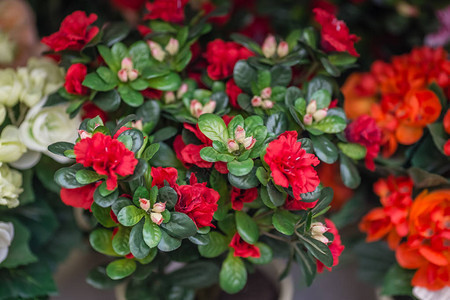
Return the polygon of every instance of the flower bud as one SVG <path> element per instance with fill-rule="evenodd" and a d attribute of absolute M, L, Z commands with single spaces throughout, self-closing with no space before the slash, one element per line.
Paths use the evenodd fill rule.
<path fill-rule="evenodd" d="M 143 122 L 142 120 L 138 120 L 133 122 L 132 123 L 132 127 L 142 131 L 143 129 Z"/>
<path fill-rule="evenodd" d="M 315 100 L 311 100 L 309 104 L 307 105 L 306 110 L 306 114 L 311 114 L 311 115 L 315 113 L 317 109 L 317 104 Z"/>
<path fill-rule="evenodd" d="M 269 109 L 273 108 L 274 104 L 273 101 L 269 100 L 264 100 L 262 103 L 262 108 L 265 109 Z"/>
<path fill-rule="evenodd" d="M 246 135 L 244 128 L 242 126 L 238 125 L 235 131 L 235 140 L 239 143 L 243 143 L 245 138 L 245 133 Z"/>
<path fill-rule="evenodd" d="M 127 70 L 129 70 L 133 69 L 133 63 L 131 59 L 132 58 L 126 57 L 122 59 L 121 64 L 121 68 Z"/>
<path fill-rule="evenodd" d="M 161 212 L 165 211 L 166 206 L 166 202 L 162 203 L 164 202 L 158 202 L 153 205 L 152 212 L 159 213 L 163 213 Z"/>
<path fill-rule="evenodd" d="M 164 219 L 161 213 L 157 213 L 153 212 L 150 215 L 150 217 L 152 221 L 153 222 L 158 225 L 160 225 L 163 221 Z"/>
<path fill-rule="evenodd" d="M 216 105 L 216 101 L 212 101 L 212 100 L 210 101 L 206 104 L 203 106 L 203 113 L 213 113 L 215 109 Z"/>
<path fill-rule="evenodd" d="M 289 47 L 287 42 L 283 41 L 281 41 L 278 46 L 277 51 L 277 56 L 281 58 L 286 56 L 289 52 Z"/>
<path fill-rule="evenodd" d="M 313 115 L 314 120 L 318 122 L 324 119 L 327 115 L 327 109 L 320 109 L 316 111 Z"/>
<path fill-rule="evenodd" d="M 267 87 L 262 90 L 261 95 L 262 99 L 269 99 L 271 97 L 272 91 L 271 87 Z"/>
<path fill-rule="evenodd" d="M 128 78 L 131 82 L 132 81 L 136 80 L 139 75 L 138 71 L 135 69 L 131 69 L 133 70 L 128 71 Z"/>
<path fill-rule="evenodd" d="M 325 236 L 321 235 L 312 235 L 312 239 L 313 238 L 325 244 L 327 244 L 329 241 Z"/>
<path fill-rule="evenodd" d="M 251 100 L 251 103 L 253 107 L 257 107 L 261 106 L 262 102 L 262 98 L 258 96 L 254 96 Z"/>
<path fill-rule="evenodd" d="M 177 39 L 171 38 L 170 39 L 168 43 L 165 48 L 165 49 L 169 54 L 173 56 L 178 53 L 179 47 L 179 43 Z"/>
<path fill-rule="evenodd" d="M 118 71 L 118 77 L 121 82 L 127 82 L 128 80 L 128 76 L 127 71 L 126 69 L 122 69 Z"/>
<path fill-rule="evenodd" d="M 81 139 L 90 138 L 92 137 L 92 134 L 87 132 L 88 131 L 82 130 L 78 130 L 79 135 Z"/>
<path fill-rule="evenodd" d="M 311 224 L 311 234 L 314 235 L 321 235 L 326 232 L 328 231 L 328 229 L 323 223 L 319 222 L 315 222 Z"/>
<path fill-rule="evenodd" d="M 148 41 L 148 44 L 150 48 L 152 56 L 158 61 L 162 62 L 164 60 L 165 56 L 166 55 L 161 46 L 157 43 L 152 41 Z"/>
<path fill-rule="evenodd" d="M 231 153 L 235 151 L 239 150 L 239 146 L 237 142 L 236 144 L 236 141 L 232 139 L 229 139 L 227 143 L 228 151 Z"/>
<path fill-rule="evenodd" d="M 268 35 L 264 41 L 262 47 L 262 51 L 264 55 L 266 58 L 270 58 L 275 54 L 277 45 L 275 37 L 272 35 Z"/>
<path fill-rule="evenodd" d="M 188 85 L 185 83 L 183 83 L 180 87 L 177 92 L 177 98 L 182 98 L 184 94 L 188 91 Z"/>
<path fill-rule="evenodd" d="M 148 211 L 150 208 L 150 201 L 144 198 L 140 198 L 139 201 L 140 206 L 143 210 Z"/>
<path fill-rule="evenodd" d="M 308 126 L 312 124 L 313 120 L 313 118 L 311 114 L 307 114 L 303 117 L 303 121 L 304 125 L 307 125 Z"/>
<path fill-rule="evenodd" d="M 165 104 L 169 104 L 174 103 L 176 99 L 175 96 L 174 92 L 168 91 L 170 92 L 166 92 L 164 96 L 164 100 Z"/>
<path fill-rule="evenodd" d="M 191 101 L 190 105 L 190 109 L 191 115 L 197 118 L 203 113 L 203 105 L 197 100 L 195 99 Z"/>
<path fill-rule="evenodd" d="M 252 138 L 254 137 L 253 136 L 245 138 L 243 144 L 246 150 L 252 149 L 256 142 L 256 139 Z"/>

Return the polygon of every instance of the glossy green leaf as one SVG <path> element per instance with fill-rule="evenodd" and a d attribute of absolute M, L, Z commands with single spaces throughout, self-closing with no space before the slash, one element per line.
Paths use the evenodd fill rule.
<path fill-rule="evenodd" d="M 243 161 L 241 161 L 235 160 L 228 163 L 227 167 L 230 173 L 235 176 L 244 176 L 248 174 L 252 171 L 254 164 L 253 160 L 251 159 L 247 159 Z"/>
<path fill-rule="evenodd" d="M 208 234 L 209 236 L 209 243 L 205 245 L 199 245 L 198 248 L 199 253 L 204 257 L 209 258 L 213 258 L 218 256 L 224 252 L 228 249 L 228 240 L 225 236 L 218 232 L 214 231 L 213 231 Z"/>
<path fill-rule="evenodd" d="M 179 239 L 183 239 L 195 235 L 197 231 L 197 227 L 193 220 L 187 215 L 183 213 L 177 212 L 171 212 L 171 218 L 169 222 L 161 225 L 170 235 Z"/>
<path fill-rule="evenodd" d="M 352 159 L 359 160 L 364 159 L 368 150 L 362 145 L 355 143 L 339 143 L 337 144 L 340 150 L 346 155 Z"/>
<path fill-rule="evenodd" d="M 287 210 L 276 210 L 272 217 L 272 223 L 277 231 L 289 236 L 294 234 L 295 228 L 295 226 L 298 220 L 298 216 L 292 213 Z"/>
<path fill-rule="evenodd" d="M 133 205 L 129 205 L 122 208 L 117 216 L 119 223 L 125 226 L 133 226 L 139 222 L 144 216 L 145 215 L 145 211 Z"/>
<path fill-rule="evenodd" d="M 219 116 L 212 114 L 206 113 L 208 114 L 202 114 L 199 118 L 198 124 L 199 128 L 203 134 L 213 141 L 217 140 L 226 143 L 228 139 L 228 131 L 224 121 Z"/>
<path fill-rule="evenodd" d="M 112 279 L 117 280 L 124 278 L 132 274 L 136 269 L 136 263 L 134 260 L 126 259 L 120 259 L 112 262 L 107 265 L 106 271 L 107 275 Z"/>
<path fill-rule="evenodd" d="M 246 284 L 247 280 L 247 271 L 243 262 L 241 258 L 237 257 L 234 257 L 231 251 L 223 262 L 219 277 L 220 279 L 220 287 L 225 291 L 230 294 L 234 294 L 238 292 L 243 289 Z"/>
<path fill-rule="evenodd" d="M 317 136 L 312 135 L 310 136 L 314 150 L 318 158 L 322 161 L 328 164 L 331 164 L 335 162 L 338 158 L 339 153 L 337 148 L 334 143 L 329 140 L 328 138 L 323 135 Z"/>
<path fill-rule="evenodd" d="M 158 225 L 152 222 L 149 217 L 145 217 L 145 222 L 143 228 L 143 238 L 148 247 L 153 248 L 157 246 L 161 240 L 162 234 L 161 230 Z"/>
<path fill-rule="evenodd" d="M 258 241 L 259 235 L 259 229 L 257 223 L 248 215 L 245 212 L 241 211 L 236 211 L 235 216 L 236 220 L 236 224 L 237 230 L 239 234 L 243 240 L 250 244 L 254 244 Z"/>

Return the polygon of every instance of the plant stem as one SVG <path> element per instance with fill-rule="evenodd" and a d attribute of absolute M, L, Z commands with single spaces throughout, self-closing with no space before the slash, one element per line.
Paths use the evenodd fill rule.
<path fill-rule="evenodd" d="M 290 240 L 286 239 L 270 233 L 268 232 L 261 232 L 265 235 L 271 238 L 282 241 L 288 243 L 290 243 Z"/>

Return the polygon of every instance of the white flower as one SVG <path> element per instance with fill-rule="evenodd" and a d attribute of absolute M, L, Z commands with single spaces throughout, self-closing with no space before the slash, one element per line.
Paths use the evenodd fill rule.
<path fill-rule="evenodd" d="M 46 96 L 55 92 L 64 84 L 65 80 L 65 76 L 64 69 L 58 66 L 58 64 L 54 60 L 44 57 L 39 58 L 30 58 L 27 63 L 27 67 L 30 73 L 38 69 L 46 73 L 46 78 L 45 85 L 43 91 L 43 95 Z"/>
<path fill-rule="evenodd" d="M 0 59 L 0 64 L 9 64 L 13 62 L 15 57 L 15 43 L 9 38 L 8 34 L 0 32 L 0 54 L 1 52 Z"/>
<path fill-rule="evenodd" d="M 0 263 L 4 261 L 8 254 L 9 245 L 10 246 L 14 236 L 14 227 L 12 223 L 10 222 L 0 222 Z"/>
<path fill-rule="evenodd" d="M 439 290 L 429 290 L 425 288 L 417 286 L 413 288 L 413 295 L 419 299 L 422 300 L 437 300 L 450 299 L 450 287 L 445 287 Z"/>
<path fill-rule="evenodd" d="M 6 117 L 6 107 L 2 104 L 0 104 L 0 125 L 3 124 L 4 121 Z"/>
<path fill-rule="evenodd" d="M 46 100 L 45 97 L 40 103 L 32 108 L 28 113 L 24 121 L 20 126 L 19 130 L 21 139 L 28 149 L 34 151 L 46 154 L 55 160 L 61 163 L 68 163 L 70 160 L 61 156 L 58 156 L 48 151 L 48 146 L 56 142 L 75 142 L 78 136 L 77 130 L 81 121 L 79 115 L 72 119 L 70 119 L 68 114 L 66 113 L 67 105 L 60 105 L 47 107 L 43 107 Z"/>
<path fill-rule="evenodd" d="M 10 68 L 0 70 L 0 103 L 6 106 L 11 107 L 18 103 L 20 93 L 22 88 L 19 80 L 18 80 L 16 72 Z"/>
<path fill-rule="evenodd" d="M 6 206 L 9 208 L 13 208 L 19 206 L 19 199 L 18 201 L 19 195 L 23 192 L 22 185 L 22 175 L 19 171 L 9 168 L 7 164 L 0 163 L 0 205 Z"/>
<path fill-rule="evenodd" d="M 0 137 L 0 162 L 13 162 L 19 159 L 22 155 L 27 150 L 25 145 L 21 141 L 19 135 L 19 129 L 12 125 L 8 125 L 2 130 Z"/>

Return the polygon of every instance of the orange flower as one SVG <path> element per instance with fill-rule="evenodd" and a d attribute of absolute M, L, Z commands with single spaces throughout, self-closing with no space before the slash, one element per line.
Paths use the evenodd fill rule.
<path fill-rule="evenodd" d="M 418 195 L 411 207 L 409 218 L 409 235 L 407 241 L 401 244 L 396 251 L 396 257 L 399 264 L 404 268 L 417 270 L 411 282 L 413 286 L 419 286 L 424 287 L 430 290 L 439 290 L 446 286 L 450 286 L 450 189 L 445 189 L 432 192 L 425 191 Z"/>
<path fill-rule="evenodd" d="M 355 119 L 360 116 L 364 114 L 370 114 L 371 105 L 376 102 L 377 98 L 375 96 L 377 85 L 374 77 L 369 73 L 354 73 L 350 75 L 341 89 L 342 92 L 345 98 L 344 106 L 344 110 L 346 114 L 349 119 Z"/>

